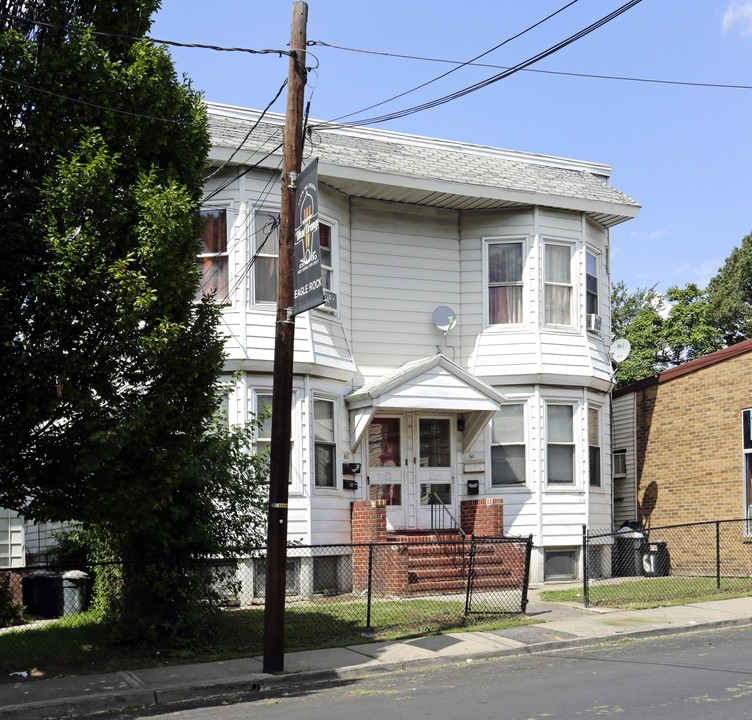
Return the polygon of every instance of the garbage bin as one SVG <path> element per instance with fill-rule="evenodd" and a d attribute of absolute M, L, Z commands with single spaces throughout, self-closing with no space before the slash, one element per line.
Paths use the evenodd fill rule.
<path fill-rule="evenodd" d="M 628 577 L 641 574 L 640 565 L 641 559 L 640 555 L 641 547 L 644 542 L 644 535 L 640 532 L 624 528 L 618 531 L 614 537 L 614 546 L 612 554 L 612 577 Z"/>
<path fill-rule="evenodd" d="M 47 618 L 59 617 L 62 613 L 63 606 L 62 591 L 62 578 L 54 572 L 43 570 L 29 572 L 23 579 L 23 601 L 29 613 L 35 616 Z"/>
<path fill-rule="evenodd" d="M 85 572 L 78 570 L 70 570 L 62 574 L 62 614 L 65 615 L 83 612 L 86 607 L 86 596 L 87 582 L 89 577 Z"/>
<path fill-rule="evenodd" d="M 651 577 L 658 576 L 668 576 L 670 569 L 670 558 L 666 542 L 660 541 L 643 543 L 641 550 L 641 561 L 643 573 L 647 576 Z"/>

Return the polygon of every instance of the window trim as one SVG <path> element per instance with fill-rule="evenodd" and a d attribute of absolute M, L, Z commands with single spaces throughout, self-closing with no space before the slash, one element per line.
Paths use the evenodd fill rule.
<path fill-rule="evenodd" d="M 483 284 L 483 309 L 484 327 L 502 331 L 509 329 L 517 330 L 528 325 L 528 315 L 525 302 L 527 287 L 526 279 L 530 250 L 530 238 L 528 234 L 515 235 L 487 236 L 482 238 L 483 248 L 482 262 Z M 520 323 L 492 323 L 490 309 L 491 288 L 490 273 L 490 245 L 520 244 L 522 251 L 522 261 L 521 278 L 519 283 L 511 283 L 495 284 L 494 287 L 500 286 L 521 287 L 521 306 L 520 310 L 521 318 Z"/>
<path fill-rule="evenodd" d="M 201 273 L 199 284 L 194 301 L 199 302 L 208 294 L 203 291 L 203 271 L 201 271 L 201 263 L 204 258 L 224 258 L 226 266 L 227 295 L 223 298 L 216 297 L 216 304 L 225 306 L 232 304 L 233 290 L 230 274 L 230 252 L 234 242 L 233 238 L 234 228 L 234 210 L 233 203 L 229 201 L 218 200 L 207 203 L 198 210 L 201 218 L 205 212 L 225 211 L 225 248 L 223 252 L 215 253 L 205 253 L 202 246 L 197 255 L 197 259 Z"/>
<path fill-rule="evenodd" d="M 542 324 L 545 328 L 571 330 L 576 329 L 576 316 L 575 300 L 577 296 L 577 274 L 574 266 L 578 240 L 548 236 L 543 236 L 542 241 L 542 253 L 543 257 L 541 278 L 542 286 Z M 549 322 L 547 317 L 546 302 L 546 291 L 549 286 L 569 288 L 569 323 L 563 323 Z M 547 248 L 551 246 L 564 247 L 569 248 L 569 283 L 552 282 L 547 281 L 548 257 Z"/>
<path fill-rule="evenodd" d="M 339 468 L 339 438 L 340 418 L 338 398 L 322 394 L 314 393 L 311 400 L 311 432 L 310 436 L 311 444 L 311 487 L 314 493 L 321 494 L 340 494 L 342 490 L 342 480 Z M 328 402 L 332 405 L 333 427 L 334 441 L 317 441 L 315 435 L 315 406 L 317 402 Z M 317 470 L 316 463 L 316 448 L 321 443 L 333 448 L 333 485 L 316 485 L 316 479 Z"/>
<path fill-rule="evenodd" d="M 612 451 L 613 475 L 613 479 L 622 479 L 627 477 L 627 450 L 622 448 Z M 617 455 L 624 458 L 624 472 L 617 472 L 617 464 L 616 459 Z"/>
<path fill-rule="evenodd" d="M 331 287 L 328 289 L 335 295 L 337 302 L 337 308 L 331 308 L 324 304 L 317 306 L 314 310 L 330 317 L 339 318 L 340 313 L 339 304 L 340 295 L 339 278 L 339 223 L 319 214 L 319 223 L 330 228 L 331 260 L 332 266 L 325 266 L 322 259 L 322 270 L 326 268 L 330 269 L 331 275 Z"/>
<path fill-rule="evenodd" d="M 254 265 L 249 273 L 250 289 L 249 297 L 251 306 L 269 310 L 276 310 L 278 287 L 279 253 L 279 225 L 276 232 L 277 238 L 277 244 L 276 253 L 270 253 L 265 245 L 259 252 L 258 247 L 262 237 L 262 231 L 267 221 L 260 223 L 258 216 L 262 214 L 274 216 L 279 220 L 280 210 L 262 206 L 252 208 L 252 226 L 251 239 L 249 244 L 250 256 L 249 261 Z M 271 258 L 276 256 L 277 264 L 275 272 L 274 298 L 270 300 L 257 300 L 256 262 L 261 258 Z M 271 241 L 272 234 L 268 237 Z"/>
<path fill-rule="evenodd" d="M 581 475 L 578 471 L 579 464 L 577 448 L 579 444 L 577 436 L 579 402 L 575 400 L 570 400 L 563 398 L 548 398 L 544 400 L 545 440 L 543 449 L 545 454 L 545 489 L 550 490 L 558 490 L 568 492 L 582 489 L 578 479 Z M 572 447 L 572 482 L 551 482 L 549 478 L 550 472 L 549 449 L 551 445 Z M 550 435 L 549 410 L 553 406 L 564 406 L 572 408 L 572 436 L 570 442 L 553 442 L 549 439 Z"/>
<path fill-rule="evenodd" d="M 519 490 L 528 488 L 528 483 L 530 476 L 530 455 L 528 403 L 526 398 L 517 400 L 511 400 L 503 404 L 502 407 L 517 406 L 521 406 L 523 411 L 522 425 L 523 437 L 522 442 L 506 443 L 495 443 L 493 439 L 493 423 L 495 418 L 495 414 L 489 423 L 488 462 L 489 471 L 488 476 L 488 488 L 493 491 Z M 506 445 L 518 447 L 522 445 L 524 452 L 524 457 L 523 464 L 525 476 L 523 482 L 498 483 L 494 483 L 493 474 L 493 448 Z"/>
<path fill-rule="evenodd" d="M 588 485 L 591 490 L 604 490 L 604 463 L 602 421 L 602 406 L 592 403 L 588 403 L 587 408 L 587 417 L 588 421 L 587 426 L 588 464 Z M 591 451 L 596 446 L 598 450 L 598 480 L 597 484 L 593 482 L 592 464 Z M 598 445 L 595 446 L 590 443 L 590 428 L 591 413 L 595 413 Z"/>

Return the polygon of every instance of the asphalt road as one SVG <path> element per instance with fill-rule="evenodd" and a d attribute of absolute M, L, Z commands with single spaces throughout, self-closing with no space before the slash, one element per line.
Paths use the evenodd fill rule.
<path fill-rule="evenodd" d="M 558 720 L 617 717 L 621 720 L 739 720 L 752 719 L 752 628 L 738 628 L 643 640 L 624 640 L 597 647 L 508 658 L 492 661 L 370 677 L 360 680 L 295 688 L 278 695 L 262 694 L 233 699 L 219 706 L 174 708 L 143 714 L 118 714 L 107 717 L 125 719 L 164 717 L 173 720 L 357 720 L 412 719 L 453 720 Z"/>

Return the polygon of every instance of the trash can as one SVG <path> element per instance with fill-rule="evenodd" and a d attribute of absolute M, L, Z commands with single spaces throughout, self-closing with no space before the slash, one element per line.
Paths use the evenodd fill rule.
<path fill-rule="evenodd" d="M 643 543 L 641 550 L 641 562 L 644 575 L 651 577 L 660 576 L 668 576 L 670 569 L 670 558 L 666 542 L 659 541 Z"/>
<path fill-rule="evenodd" d="M 612 554 L 612 577 L 628 577 L 641 574 L 640 566 L 641 558 L 640 553 L 644 540 L 644 536 L 641 532 L 632 530 L 624 527 L 622 530 L 618 531 L 614 537 L 614 546 Z"/>
<path fill-rule="evenodd" d="M 62 613 L 63 608 L 62 587 L 62 578 L 54 572 L 41 570 L 29 572 L 23 579 L 23 602 L 30 614 L 38 617 L 51 618 L 59 617 Z"/>
<path fill-rule="evenodd" d="M 62 614 L 65 615 L 79 613 L 84 611 L 86 607 L 86 596 L 87 584 L 89 577 L 85 572 L 78 570 L 70 570 L 62 574 Z"/>

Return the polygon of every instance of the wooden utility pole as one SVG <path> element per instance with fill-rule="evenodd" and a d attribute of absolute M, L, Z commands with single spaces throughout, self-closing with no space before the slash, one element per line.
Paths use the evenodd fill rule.
<path fill-rule="evenodd" d="M 287 549 L 288 484 L 289 480 L 294 330 L 293 304 L 294 300 L 293 279 L 293 261 L 296 195 L 296 179 L 301 170 L 303 138 L 302 133 L 304 93 L 306 78 L 306 31 L 308 7 L 304 1 L 293 2 L 292 13 L 287 105 L 284 135 L 284 155 L 281 194 L 280 239 L 278 270 L 278 301 L 276 318 L 271 453 L 266 579 L 263 670 L 267 673 L 281 672 L 284 668 L 284 625 Z"/>

